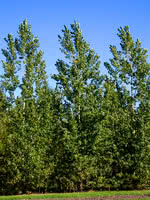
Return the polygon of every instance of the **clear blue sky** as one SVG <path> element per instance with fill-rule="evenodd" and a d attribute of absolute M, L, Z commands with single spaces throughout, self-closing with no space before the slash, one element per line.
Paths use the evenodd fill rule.
<path fill-rule="evenodd" d="M 139 38 L 142 42 L 142 46 L 150 50 L 150 28 L 149 24 L 150 20 L 150 0 L 123 0 L 125 1 L 117 0 L 20 0 L 2 0 L 0 7 L 0 48 L 4 47 L 4 43 L 2 39 L 7 36 L 8 33 L 15 35 L 19 25 L 24 19 L 28 19 L 28 21 L 31 25 L 33 34 L 39 37 L 41 44 L 41 48 L 44 52 L 44 57 L 46 61 L 48 74 L 56 73 L 55 64 L 56 60 L 62 56 L 59 50 L 59 45 L 57 36 L 61 31 L 65 23 L 68 27 L 76 19 L 81 24 L 81 28 L 83 32 L 83 35 L 86 39 L 100 56 L 101 62 L 101 70 L 104 74 L 104 69 L 103 62 L 108 60 L 111 55 L 109 51 L 109 44 L 119 45 L 119 40 L 117 36 L 117 29 L 121 26 L 128 25 L 135 39 Z M 50 81 L 50 85 L 54 87 L 54 82 Z"/>

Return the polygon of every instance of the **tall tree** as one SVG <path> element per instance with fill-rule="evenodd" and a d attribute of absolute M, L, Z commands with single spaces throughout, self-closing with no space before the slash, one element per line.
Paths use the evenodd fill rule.
<path fill-rule="evenodd" d="M 81 116 L 85 110 L 89 111 L 91 107 L 87 105 L 90 101 L 88 97 L 94 95 L 99 92 L 100 84 L 100 70 L 99 72 L 100 63 L 98 54 L 95 53 L 93 49 L 90 49 L 90 45 L 85 40 L 83 36 L 80 27 L 80 23 L 79 25 L 75 20 L 75 24 L 71 24 L 71 31 L 65 25 L 63 31 L 63 36 L 59 35 L 59 39 L 61 46 L 61 50 L 65 56 L 65 60 L 57 60 L 56 67 L 58 71 L 57 75 L 55 74 L 52 76 L 57 83 L 57 87 L 63 92 L 64 100 L 65 105 L 71 108 L 73 116 L 77 121 L 79 128 L 81 125 Z"/>
<path fill-rule="evenodd" d="M 128 174 L 125 176 L 129 179 L 125 181 L 129 183 L 133 186 L 140 182 L 140 180 L 137 171 L 139 171 L 142 165 L 144 156 L 143 152 L 147 145 L 149 145 L 145 143 L 146 140 L 144 130 L 147 123 L 143 119 L 144 116 L 147 116 L 147 112 L 141 113 L 141 106 L 146 106 L 148 102 L 149 90 L 149 80 L 150 65 L 147 61 L 147 50 L 141 47 L 141 43 L 138 39 L 135 43 L 130 32 L 129 27 L 126 27 L 118 29 L 119 32 L 118 35 L 121 41 L 121 48 L 120 52 L 115 46 L 110 46 L 111 54 L 112 52 L 113 58 L 109 60 L 111 64 L 105 63 L 106 68 L 107 68 L 110 75 L 111 79 L 115 85 L 115 91 L 119 94 L 118 102 L 123 110 L 122 117 L 124 118 L 124 122 L 117 125 L 120 132 L 123 138 L 120 137 L 119 142 L 118 140 L 119 134 L 115 126 L 114 129 L 114 133 L 118 135 L 114 136 L 114 143 L 117 147 L 118 153 L 122 153 L 119 151 L 122 149 L 120 145 L 124 142 L 123 152 L 125 160 L 122 163 L 120 154 L 118 163 L 120 163 L 120 170 L 116 169 L 116 175 L 120 172 L 124 174 Z M 112 120 L 112 124 L 116 123 L 120 114 L 118 112 L 117 117 Z M 125 129 L 126 131 L 126 138 L 122 135 Z M 122 124 L 124 127 L 122 130 Z M 111 129 L 113 130 L 113 126 Z"/>
<path fill-rule="evenodd" d="M 67 127 L 64 132 L 64 137 L 67 135 L 72 138 L 72 145 L 77 146 L 76 151 L 76 158 L 73 154 L 74 159 L 78 166 L 76 170 L 80 173 L 85 167 L 82 166 L 84 158 L 82 158 L 82 155 L 85 156 L 92 152 L 93 144 L 96 137 L 96 132 L 94 129 L 97 110 L 99 106 L 100 99 L 101 93 L 101 85 L 102 77 L 100 77 L 100 63 L 98 54 L 95 53 L 94 49 L 90 49 L 90 44 L 86 42 L 83 36 L 80 28 L 80 24 L 75 21 L 71 26 L 71 29 L 68 29 L 65 25 L 61 35 L 58 36 L 61 47 L 61 51 L 63 52 L 65 56 L 64 60 L 58 60 L 56 63 L 56 67 L 58 71 L 58 74 L 54 74 L 52 77 L 56 82 L 57 88 L 62 94 L 63 99 L 62 102 L 64 109 L 62 116 L 63 123 L 66 123 L 65 127 Z M 82 179 L 79 174 L 80 189 L 82 190 Z M 74 148 L 69 147 L 70 149 L 69 151 Z M 86 170 L 88 167 L 86 165 Z M 73 137 L 73 133 L 75 134 Z M 70 144 L 67 145 L 70 146 Z"/>
<path fill-rule="evenodd" d="M 31 27 L 25 19 L 20 25 L 18 31 L 18 37 L 14 39 L 12 35 L 9 34 L 7 39 L 5 39 L 7 45 L 7 49 L 3 49 L 2 52 L 5 58 L 3 62 L 4 74 L 0 77 L 2 77 L 1 85 L 7 96 L 10 104 L 11 111 L 10 128 L 11 128 L 9 144 L 7 147 L 7 151 L 9 151 L 8 164 L 11 170 L 11 175 L 8 184 L 14 188 L 23 190 L 24 191 L 31 187 L 37 187 L 37 182 L 44 182 L 40 177 L 41 171 L 44 167 L 45 160 L 45 154 L 44 145 L 48 142 L 42 137 L 48 138 L 49 133 L 43 130 L 43 134 L 41 129 L 46 127 L 40 127 L 41 121 L 39 111 L 39 109 L 42 114 L 41 102 L 44 101 L 45 96 L 48 92 L 48 84 L 45 67 L 46 67 L 45 61 L 43 59 L 43 52 L 40 50 L 38 50 L 39 46 L 39 39 L 36 37 L 34 37 L 31 31 Z M 23 73 L 22 77 L 17 77 Z M 19 96 L 16 98 L 17 94 Z M 13 163 L 13 170 L 12 168 Z"/>

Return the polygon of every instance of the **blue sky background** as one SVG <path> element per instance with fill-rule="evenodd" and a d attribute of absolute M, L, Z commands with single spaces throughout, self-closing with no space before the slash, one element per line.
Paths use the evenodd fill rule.
<path fill-rule="evenodd" d="M 60 53 L 58 39 L 57 35 L 60 34 L 64 24 L 65 24 L 69 27 L 75 18 L 81 25 L 81 28 L 83 32 L 83 35 L 86 39 L 100 56 L 101 64 L 101 72 L 105 74 L 103 63 L 108 60 L 111 56 L 109 49 L 110 44 L 119 46 L 119 40 L 117 36 L 117 29 L 121 26 L 128 25 L 134 38 L 135 39 L 139 38 L 142 43 L 142 46 L 150 51 L 150 28 L 149 24 L 150 20 L 150 1 L 148 0 L 85 0 L 16 0 L 1 0 L 0 11 L 0 48 L 2 48 L 6 45 L 3 39 L 8 33 L 12 33 L 15 37 L 19 25 L 24 19 L 28 19 L 28 21 L 31 25 L 33 34 L 39 37 L 41 44 L 40 49 L 44 50 L 44 57 L 46 61 L 48 75 L 56 73 L 55 63 L 58 58 L 62 58 L 62 54 Z M 49 83 L 52 88 L 56 85 L 51 79 Z"/>

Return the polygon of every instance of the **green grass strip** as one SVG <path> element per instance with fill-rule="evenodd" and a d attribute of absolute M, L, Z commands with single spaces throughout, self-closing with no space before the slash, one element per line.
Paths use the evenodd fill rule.
<path fill-rule="evenodd" d="M 68 193 L 47 194 L 37 195 L 32 194 L 30 195 L 21 195 L 5 196 L 0 196 L 0 200 L 9 200 L 26 199 L 38 199 L 57 198 L 55 199 L 62 198 L 75 198 L 92 197 L 99 197 L 106 196 L 123 195 L 139 195 L 150 194 L 150 190 L 137 191 L 135 190 L 133 191 L 106 191 L 94 192 L 90 192 Z"/>

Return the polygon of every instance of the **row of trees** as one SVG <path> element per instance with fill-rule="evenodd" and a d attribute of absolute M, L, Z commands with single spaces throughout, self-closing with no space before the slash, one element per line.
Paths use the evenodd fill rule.
<path fill-rule="evenodd" d="M 80 191 L 92 189 L 126 189 L 150 186 L 150 171 L 149 167 L 150 163 L 150 116 L 149 112 L 150 106 L 150 65 L 147 61 L 147 50 L 143 49 L 139 40 L 134 41 L 130 32 L 129 27 L 119 28 L 118 35 L 121 41 L 119 50 L 114 46 L 110 46 L 112 57 L 109 62 L 103 63 L 109 73 L 102 75 L 100 72 L 100 58 L 85 40 L 79 25 L 76 21 L 72 24 L 69 30 L 65 25 L 59 38 L 61 49 L 64 55 L 64 60 L 57 59 L 56 66 L 58 73 L 51 76 L 56 82 L 56 89 L 51 89 L 48 84 L 48 77 L 46 71 L 46 64 L 43 58 L 43 53 L 39 48 L 39 39 L 32 34 L 31 27 L 26 20 L 19 26 L 18 35 L 15 39 L 10 33 L 5 40 L 7 47 L 2 52 L 4 59 L 1 66 L 3 70 L 0 81 L 0 186 L 0 193 L 3 194 L 33 191 L 53 191 L 57 192 L 72 191 Z"/>

